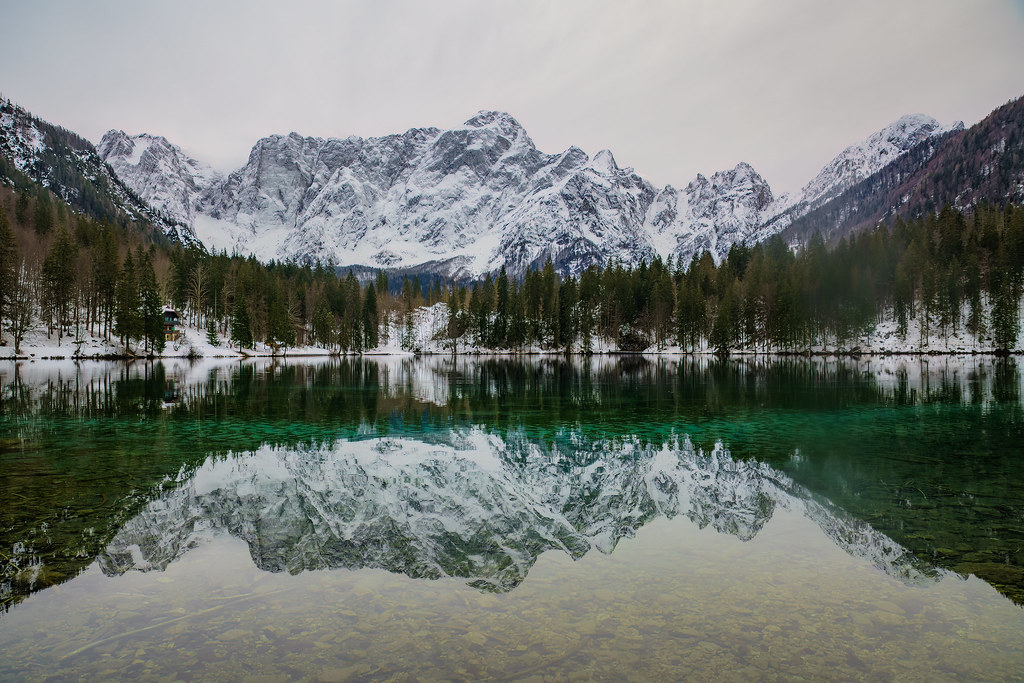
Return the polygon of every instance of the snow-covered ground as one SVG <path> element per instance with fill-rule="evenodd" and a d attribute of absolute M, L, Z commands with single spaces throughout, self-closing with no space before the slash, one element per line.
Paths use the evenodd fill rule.
<path fill-rule="evenodd" d="M 990 331 L 977 339 L 966 331 L 966 306 L 956 330 L 950 327 L 945 331 L 932 323 L 927 336 L 923 334 L 921 317 L 909 319 L 905 335 L 898 334 L 895 321 L 888 316 L 869 331 L 840 344 L 830 340 L 795 349 L 738 346 L 731 351 L 732 355 L 769 355 L 784 352 L 808 352 L 824 355 L 856 351 L 866 355 L 909 354 L 979 354 L 994 353 L 996 348 Z M 416 354 L 452 355 L 454 343 L 447 337 L 448 313 L 445 303 L 417 308 L 410 314 L 411 324 L 407 324 L 402 316 L 391 312 L 381 334 L 379 346 L 363 351 L 368 355 L 409 356 Z M 66 334 L 60 341 L 55 333 L 48 338 L 43 328 L 32 331 L 22 342 L 22 354 L 15 355 L 9 331 L 3 330 L 4 345 L 0 345 L 0 359 L 76 359 L 136 355 L 144 355 L 140 344 L 133 344 L 129 354 L 115 338 L 107 341 L 100 336 L 85 333 L 80 340 Z M 206 330 L 183 325 L 181 339 L 167 345 L 160 357 L 233 358 L 249 356 L 325 356 L 338 353 L 324 347 L 311 345 L 276 349 L 262 343 L 241 352 L 222 337 L 218 346 L 208 342 Z M 486 354 L 509 355 L 509 350 L 491 348 L 475 343 L 472 333 L 466 333 L 454 344 L 456 354 Z M 594 335 L 591 340 L 591 351 L 596 354 L 611 354 L 620 352 L 613 340 Z M 681 355 L 693 352 L 672 343 L 659 348 L 652 344 L 643 352 L 648 355 Z M 558 355 L 564 352 L 531 344 L 517 350 L 517 354 L 545 354 Z M 1024 309 L 1019 315 L 1017 344 L 1009 351 L 1024 354 Z M 695 353 L 712 354 L 713 350 L 703 338 Z"/>
<path fill-rule="evenodd" d="M 132 343 L 129 351 L 113 336 L 108 342 L 100 335 L 91 334 L 85 331 L 78 340 L 74 335 L 65 335 L 60 340 L 55 332 L 48 337 L 43 328 L 30 331 L 21 344 L 21 354 L 15 354 L 12 337 L 7 329 L 2 330 L 4 344 L 0 346 L 0 359 L 22 358 L 33 359 L 75 359 L 109 357 L 140 356 L 146 355 L 141 343 Z M 330 351 L 322 347 L 310 346 L 290 347 L 282 352 L 262 343 L 257 343 L 255 349 L 246 349 L 241 354 L 236 347 L 230 347 L 228 339 L 220 338 L 220 346 L 209 343 L 206 331 L 186 325 L 180 326 L 181 337 L 175 342 L 168 342 L 160 356 L 166 358 L 180 357 L 235 358 L 246 356 L 299 355 L 329 355 Z"/>
<path fill-rule="evenodd" d="M 944 333 L 938 325 L 932 323 L 926 337 L 923 333 L 921 316 L 909 320 L 905 335 L 899 335 L 891 314 L 869 331 L 841 344 L 830 340 L 813 344 L 809 348 L 787 349 L 739 346 L 731 351 L 733 355 L 777 354 L 781 352 L 808 351 L 817 354 L 847 353 L 854 349 L 868 355 L 903 354 L 963 354 L 994 353 L 996 348 L 990 331 L 978 340 L 966 330 L 967 309 L 965 305 L 956 332 L 950 326 Z M 388 344 L 369 353 L 397 353 L 452 354 L 452 343 L 446 336 L 448 313 L 444 303 L 415 310 L 410 334 L 400 323 L 392 323 Z M 476 344 L 471 334 L 467 333 L 458 339 L 457 352 L 461 354 L 508 354 L 508 350 L 494 349 Z M 595 335 L 591 340 L 591 348 L 594 354 L 619 353 L 613 340 Z M 690 350 L 679 346 L 672 341 L 660 349 L 652 344 L 644 353 L 650 355 L 670 355 L 690 354 Z M 1018 325 L 1018 341 L 1010 352 L 1024 352 L 1024 311 L 1022 309 Z M 518 352 L 527 354 L 561 353 L 532 344 L 522 348 Z M 699 355 L 715 353 L 704 338 L 696 351 Z M 986 319 L 990 318 L 990 311 L 986 311 Z"/>

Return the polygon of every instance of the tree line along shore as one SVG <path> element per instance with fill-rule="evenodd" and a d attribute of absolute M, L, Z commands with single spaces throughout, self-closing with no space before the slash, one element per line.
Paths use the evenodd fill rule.
<path fill-rule="evenodd" d="M 951 349 L 1008 353 L 1018 350 L 1024 257 L 1024 208 L 976 206 L 964 212 L 948 207 L 912 221 L 898 219 L 827 245 L 819 236 L 798 247 L 775 238 L 754 246 L 737 246 L 718 264 L 707 251 L 684 263 L 657 258 L 634 265 L 590 266 L 575 274 L 560 274 L 552 262 L 515 276 L 502 270 L 472 282 L 408 276 L 393 282 L 383 270 L 364 278 L 324 264 L 278 263 L 183 246 L 134 227 L 79 215 L 44 188 L 0 188 L 0 344 L 23 356 L 26 338 L 64 345 L 88 336 L 108 343 L 101 355 L 123 357 L 167 354 L 163 307 L 172 306 L 196 339 L 190 350 L 205 355 L 213 349 L 250 353 L 321 352 L 501 352 L 858 353 L 858 338 L 883 330 L 889 341 L 886 352 L 922 352 Z"/>

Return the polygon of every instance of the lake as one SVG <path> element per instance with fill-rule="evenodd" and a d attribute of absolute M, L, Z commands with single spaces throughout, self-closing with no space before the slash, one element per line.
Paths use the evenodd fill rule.
<path fill-rule="evenodd" d="M 1014 358 L 758 359 L 601 357 L 591 359 L 428 357 L 131 363 L 0 362 L 0 680 L 541 680 L 958 679 L 1019 680 L 1024 661 L 1024 377 Z"/>

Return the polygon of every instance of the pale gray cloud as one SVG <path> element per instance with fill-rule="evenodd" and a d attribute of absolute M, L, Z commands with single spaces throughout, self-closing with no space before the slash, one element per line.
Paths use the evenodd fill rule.
<path fill-rule="evenodd" d="M 604 147 L 657 184 L 685 185 L 698 171 L 707 174 L 748 160 L 778 189 L 795 190 L 839 150 L 906 113 L 927 113 L 946 123 L 959 119 L 972 123 L 1003 102 L 1024 92 L 1024 15 L 1021 0 L 860 0 L 608 1 L 586 0 L 382 0 L 343 2 L 203 2 L 190 0 L 163 4 L 130 2 L 4 3 L 4 40 L 0 42 L 0 91 L 43 117 L 97 140 L 108 127 L 161 134 L 223 170 L 240 166 L 255 140 L 270 133 L 295 131 L 320 136 L 379 135 L 424 125 L 455 126 L 482 108 L 507 110 L 522 122 L 542 150 L 555 153 L 575 143 L 591 154 Z"/>

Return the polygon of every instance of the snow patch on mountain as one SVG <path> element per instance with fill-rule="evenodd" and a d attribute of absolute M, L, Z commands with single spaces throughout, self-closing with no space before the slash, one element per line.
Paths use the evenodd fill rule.
<path fill-rule="evenodd" d="M 5 102 L 0 112 L 0 140 L 3 144 L 2 153 L 11 160 L 18 170 L 27 173 L 38 156 L 45 148 L 44 136 L 31 118 L 24 115 L 19 115 L 19 110 L 13 106 L 9 102 Z"/>

